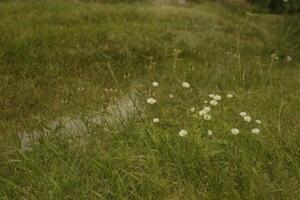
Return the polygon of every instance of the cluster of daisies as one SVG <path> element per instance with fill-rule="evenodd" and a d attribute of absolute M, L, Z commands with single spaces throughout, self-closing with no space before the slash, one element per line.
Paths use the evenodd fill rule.
<path fill-rule="evenodd" d="M 241 112 L 240 115 L 243 119 L 246 122 L 250 123 L 252 120 L 252 118 L 245 112 Z M 259 134 L 260 133 L 260 129 L 258 128 L 253 128 L 252 127 L 251 132 L 255 134 Z M 261 120 L 257 119 L 256 118 L 255 122 L 258 126 L 259 125 L 262 123 Z M 236 129 L 231 132 L 236 135 L 237 133 L 238 135 L 239 131 L 240 130 Z"/>
<path fill-rule="evenodd" d="M 204 103 L 205 104 L 204 108 L 198 111 L 198 115 L 199 117 L 204 119 L 205 120 L 211 120 L 212 117 L 210 113 L 212 109 L 211 108 L 218 105 L 222 98 L 222 96 L 213 94 L 209 94 L 209 100 L 205 100 Z M 249 123 L 253 120 L 252 119 L 246 112 L 240 112 L 240 116 L 242 117 L 245 122 Z M 151 105 L 152 105 L 156 104 L 158 100 L 152 97 L 151 97 L 147 99 L 147 103 Z M 177 134 L 181 137 L 188 135 L 188 131 L 183 129 L 181 129 Z M 237 128 L 232 128 L 231 130 L 231 134 L 234 135 L 238 135 L 241 131 Z M 260 129 L 256 127 L 251 129 L 252 134 L 258 134 L 260 133 Z M 191 87 L 189 83 L 187 82 L 182 82 L 182 87 L 187 89 Z M 234 95 L 230 93 L 226 94 L 226 98 L 230 99 L 234 97 Z M 158 123 L 161 121 L 157 117 L 152 119 L 153 123 Z M 208 129 L 207 133 L 208 137 L 213 135 L 213 131 Z M 256 125 L 260 125 L 262 123 L 261 120 L 256 119 L 255 121 Z M 158 87 L 160 83 L 156 82 L 153 82 L 152 85 L 154 87 Z M 196 111 L 196 108 L 193 107 L 189 110 L 193 113 L 197 112 Z M 169 94 L 169 98 L 174 98 L 174 94 Z"/>
<path fill-rule="evenodd" d="M 209 114 L 211 110 L 211 107 L 207 105 L 203 107 L 203 109 L 198 112 L 198 114 L 201 118 L 202 116 L 204 120 L 211 120 L 211 115 Z M 212 99 L 208 101 L 207 100 L 203 102 L 206 104 L 208 104 L 208 102 L 211 106 L 215 106 L 218 105 L 219 101 L 223 98 L 219 95 L 209 94 L 209 97 Z M 195 110 L 194 106 L 192 109 L 191 107 L 191 112 L 194 112 Z"/>

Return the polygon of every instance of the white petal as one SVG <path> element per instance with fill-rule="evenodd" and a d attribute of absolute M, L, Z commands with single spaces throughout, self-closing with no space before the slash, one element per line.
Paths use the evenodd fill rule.
<path fill-rule="evenodd" d="M 208 130 L 207 134 L 209 135 L 207 136 L 212 136 L 213 134 L 214 133 L 210 130 Z"/>
<path fill-rule="evenodd" d="M 186 88 L 190 88 L 190 84 L 186 82 L 182 82 L 182 87 Z"/>
<path fill-rule="evenodd" d="M 152 85 L 154 87 L 158 87 L 159 85 L 159 83 L 157 82 L 153 82 Z"/>
<path fill-rule="evenodd" d="M 159 118 L 154 118 L 153 121 L 154 123 L 158 123 L 160 121 Z"/>
<path fill-rule="evenodd" d="M 259 134 L 260 133 L 260 129 L 256 128 L 254 128 L 250 131 L 254 134 Z"/>
<path fill-rule="evenodd" d="M 189 133 L 187 131 L 182 129 L 182 130 L 179 131 L 179 136 L 183 137 L 187 135 Z"/>
<path fill-rule="evenodd" d="M 249 122 L 251 122 L 251 117 L 249 116 L 245 116 L 244 119 L 244 121 Z"/>
<path fill-rule="evenodd" d="M 246 112 L 242 112 L 241 111 L 240 116 L 244 117 L 248 115 L 247 114 Z"/>
<path fill-rule="evenodd" d="M 233 94 L 227 94 L 226 97 L 229 98 L 233 98 Z"/>
<path fill-rule="evenodd" d="M 232 134 L 235 135 L 239 134 L 239 129 L 235 128 L 232 128 L 231 131 Z"/>

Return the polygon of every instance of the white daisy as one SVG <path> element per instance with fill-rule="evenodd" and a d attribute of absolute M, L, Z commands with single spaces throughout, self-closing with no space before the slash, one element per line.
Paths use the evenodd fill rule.
<path fill-rule="evenodd" d="M 153 121 L 154 123 L 158 123 L 160 121 L 159 118 L 154 118 Z"/>
<path fill-rule="evenodd" d="M 239 134 L 239 129 L 235 128 L 232 128 L 231 131 L 232 134 L 235 135 Z"/>
<path fill-rule="evenodd" d="M 211 100 L 210 102 L 210 106 L 211 105 L 215 106 L 219 103 L 215 100 Z"/>
<path fill-rule="evenodd" d="M 189 110 L 192 112 L 195 112 L 195 107 L 193 107 Z"/>
<path fill-rule="evenodd" d="M 212 94 L 207 95 L 211 98 L 215 98 L 213 97 L 216 95 Z"/>
<path fill-rule="evenodd" d="M 254 134 L 259 134 L 260 133 L 260 129 L 256 128 L 254 128 L 250 131 Z"/>
<path fill-rule="evenodd" d="M 182 82 L 182 87 L 186 88 L 190 88 L 190 84 L 187 82 Z"/>
<path fill-rule="evenodd" d="M 243 117 L 247 116 L 247 113 L 246 112 L 242 112 L 241 111 L 240 116 Z"/>
<path fill-rule="evenodd" d="M 183 130 L 180 130 L 178 134 L 179 134 L 180 137 L 183 137 L 187 135 L 189 133 L 187 131 L 182 129 Z"/>
<path fill-rule="evenodd" d="M 203 118 L 206 120 L 211 120 L 211 115 L 207 114 L 204 114 Z"/>
<path fill-rule="evenodd" d="M 220 95 L 216 95 L 212 98 L 217 101 L 220 100 L 221 100 L 222 97 Z"/>
<path fill-rule="evenodd" d="M 152 85 L 154 87 L 158 87 L 159 85 L 159 83 L 157 82 L 153 82 Z"/>
<path fill-rule="evenodd" d="M 199 116 L 202 116 L 206 114 L 206 111 L 202 110 L 201 110 L 198 112 Z"/>
<path fill-rule="evenodd" d="M 203 109 L 203 111 L 207 112 L 206 113 L 212 110 L 211 109 L 211 108 L 207 106 L 206 105 Z"/>
<path fill-rule="evenodd" d="M 148 98 L 147 101 L 147 103 L 152 105 L 156 103 L 158 101 L 156 99 L 152 98 Z"/>
<path fill-rule="evenodd" d="M 174 95 L 173 94 L 169 94 L 169 98 L 174 98 Z"/>
<path fill-rule="evenodd" d="M 244 119 L 244 121 L 249 122 L 251 122 L 251 117 L 250 116 L 246 116 L 242 119 Z"/>
<path fill-rule="evenodd" d="M 229 98 L 233 98 L 233 94 L 227 94 L 226 97 Z"/>
<path fill-rule="evenodd" d="M 207 136 L 212 136 L 213 134 L 214 133 L 210 130 L 208 130 L 207 134 L 209 135 Z"/>
<path fill-rule="evenodd" d="M 203 102 L 206 104 L 209 102 L 206 100 Z"/>
<path fill-rule="evenodd" d="M 255 121 L 257 124 L 261 124 L 263 122 L 261 120 L 257 120 Z"/>

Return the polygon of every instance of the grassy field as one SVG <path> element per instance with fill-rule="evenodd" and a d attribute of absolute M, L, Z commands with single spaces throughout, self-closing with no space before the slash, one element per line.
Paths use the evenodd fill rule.
<path fill-rule="evenodd" d="M 189 5 L 141 3 L 128 4 L 124 3 L 104 4 L 94 1 L 25 1 L 0 1 L 0 100 L 0 187 L 0 200 L 17 199 L 168 199 L 172 200 L 181 199 L 300 199 L 300 133 L 300 31 L 299 16 L 275 15 L 249 12 L 250 6 L 241 7 L 225 6 L 209 2 Z M 132 117 L 120 127 L 91 126 L 86 136 L 66 139 L 58 137 L 42 141 L 29 152 L 21 152 L 18 132 L 41 129 L 50 121 L 62 116 L 73 116 L 91 111 L 104 109 L 108 104 L 127 92 L 138 84 L 138 97 L 141 114 Z M 218 105 L 210 105 L 211 98 L 209 94 L 221 95 L 222 99 L 217 101 Z M 212 108 L 205 117 L 198 114 L 205 105 Z M 239 112 L 246 112 L 251 118 L 251 122 L 245 122 Z M 145 101 L 151 97 L 158 101 L 152 106 Z M 230 132 L 234 127 L 240 130 L 239 134 L 234 135 Z M 187 130 L 187 135 L 180 137 L 179 130 Z M 255 134 L 250 131 L 257 127 L 261 133 Z M 159 82 L 158 87 L 153 87 L 152 82 Z M 181 84 L 186 81 L 190 87 Z M 234 98 L 226 98 L 231 93 Z M 159 122 L 152 122 L 157 117 Z M 261 125 L 254 121 L 261 120 Z"/>

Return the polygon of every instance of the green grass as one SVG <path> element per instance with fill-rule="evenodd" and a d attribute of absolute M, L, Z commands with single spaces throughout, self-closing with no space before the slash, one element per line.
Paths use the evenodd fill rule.
<path fill-rule="evenodd" d="M 0 199 L 197 199 L 300 199 L 299 136 L 300 104 L 300 57 L 298 16 L 284 16 L 265 14 L 245 14 L 245 10 L 207 3 L 184 6 L 174 5 L 154 5 L 150 3 L 122 4 L 102 4 L 95 2 L 49 1 L 10 1 L 0 3 L 0 103 L 2 107 L 0 114 Z M 60 116 L 73 115 L 103 108 L 114 98 L 123 94 L 136 83 L 143 85 L 139 88 L 140 107 L 144 108 L 143 119 L 137 116 L 129 120 L 125 127 L 91 127 L 87 136 L 68 140 L 56 138 L 43 141 L 30 152 L 24 153 L 20 151 L 17 132 L 41 128 L 46 123 Z M 212 120 L 208 121 L 195 117 L 190 111 L 191 106 L 201 109 L 209 93 L 221 94 L 223 98 L 212 112 Z M 121 90 L 113 94 L 105 92 L 105 88 L 117 88 L 107 66 L 112 65 Z M 242 110 L 249 113 L 253 119 L 262 119 L 262 125 L 243 122 L 239 115 Z M 145 100 L 151 96 L 159 100 L 154 106 L 146 105 Z M 240 128 L 241 133 L 235 137 L 229 132 L 232 127 Z M 180 87 L 183 80 L 191 84 L 192 90 Z M 178 132 L 181 128 L 188 131 L 187 137 L 179 137 Z M 249 131 L 258 126 L 262 133 L 256 136 Z M 157 81 L 161 84 L 156 89 L 151 86 L 152 81 Z M 226 99 L 227 92 L 235 95 L 233 99 Z M 213 137 L 207 136 L 207 129 L 213 130 Z M 151 121 L 157 116 L 161 121 L 156 124 Z M 182 53 L 174 55 L 174 49 L 180 49 Z M 270 58 L 275 51 L 279 59 Z M 286 56 L 291 56 L 292 61 L 287 63 Z M 170 93 L 174 94 L 174 99 L 169 98 Z M 129 79 L 123 76 L 130 74 Z"/>

